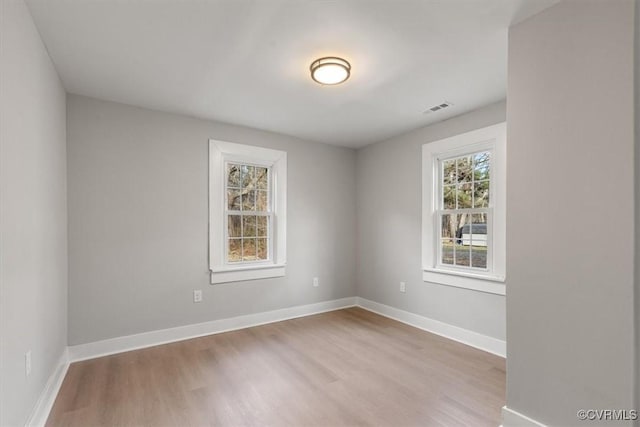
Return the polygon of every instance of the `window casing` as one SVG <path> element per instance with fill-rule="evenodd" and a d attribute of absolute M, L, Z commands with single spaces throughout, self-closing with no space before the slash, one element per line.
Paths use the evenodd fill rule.
<path fill-rule="evenodd" d="M 423 280 L 431 282 L 504 295 L 506 211 L 505 197 L 506 183 L 506 124 L 496 125 L 423 145 L 423 216 L 422 241 Z"/>
<path fill-rule="evenodd" d="M 285 276 L 286 260 L 286 152 L 247 145 L 210 140 L 210 252 L 211 283 L 220 283 Z"/>

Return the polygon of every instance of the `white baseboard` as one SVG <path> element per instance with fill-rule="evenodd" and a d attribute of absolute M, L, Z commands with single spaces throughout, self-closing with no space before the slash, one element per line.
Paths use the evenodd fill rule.
<path fill-rule="evenodd" d="M 252 314 L 166 329 L 153 331 L 83 344 L 68 347 L 70 362 L 74 362 L 163 344 L 256 326 L 341 309 L 356 306 L 356 297 L 348 297 L 340 299 Z"/>
<path fill-rule="evenodd" d="M 51 374 L 38 400 L 35 405 L 30 417 L 25 425 L 31 427 L 39 427 L 44 426 L 46 422 L 62 384 L 69 366 L 68 355 L 68 349 L 65 348 L 60 357 L 57 365 Z"/>
<path fill-rule="evenodd" d="M 79 361 L 193 338 L 251 327 L 340 309 L 348 307 L 357 306 L 384 316 L 477 348 L 504 357 L 506 353 L 506 345 L 504 341 L 389 306 L 359 297 L 346 298 L 246 315 L 179 327 L 153 331 L 83 344 L 68 347 L 70 362 Z"/>
<path fill-rule="evenodd" d="M 360 307 L 381 315 L 424 330 L 468 345 L 502 357 L 506 357 L 506 342 L 501 340 L 478 333 L 429 318 L 360 297 L 356 297 L 356 304 Z"/>
<path fill-rule="evenodd" d="M 502 427 L 546 427 L 545 425 L 505 406 L 502 409 Z"/>

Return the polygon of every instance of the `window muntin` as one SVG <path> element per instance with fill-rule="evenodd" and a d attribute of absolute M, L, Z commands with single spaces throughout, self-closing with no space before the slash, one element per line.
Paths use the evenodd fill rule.
<path fill-rule="evenodd" d="M 271 168 L 266 166 L 236 162 L 225 162 L 226 175 L 225 184 L 225 240 L 226 244 L 225 263 L 234 265 L 263 262 L 271 260 L 273 238 L 271 233 L 273 220 L 271 181 Z"/>
<path fill-rule="evenodd" d="M 491 150 L 482 150 L 437 160 L 439 172 L 435 192 L 438 196 L 436 225 L 439 227 L 435 235 L 439 237 L 436 266 L 443 268 L 451 268 L 475 271 L 487 271 L 491 263 L 492 248 L 490 240 L 492 220 L 491 197 Z"/>

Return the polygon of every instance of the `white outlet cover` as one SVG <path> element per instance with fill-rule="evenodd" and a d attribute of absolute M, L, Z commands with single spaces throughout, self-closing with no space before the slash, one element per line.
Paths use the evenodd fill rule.
<path fill-rule="evenodd" d="M 202 294 L 202 290 L 194 290 L 193 293 L 193 298 L 194 302 L 201 302 L 203 298 Z"/>
<path fill-rule="evenodd" d="M 318 277 L 314 277 L 313 280 L 313 285 L 314 287 L 318 287 L 319 285 L 319 279 Z"/>

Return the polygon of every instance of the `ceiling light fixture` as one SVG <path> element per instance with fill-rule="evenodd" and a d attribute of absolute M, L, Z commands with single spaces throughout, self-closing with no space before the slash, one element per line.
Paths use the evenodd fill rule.
<path fill-rule="evenodd" d="M 351 66 L 348 61 L 337 57 L 326 57 L 315 60 L 310 66 L 311 76 L 313 80 L 322 85 L 334 85 L 339 84 L 347 80 L 350 75 Z"/>

